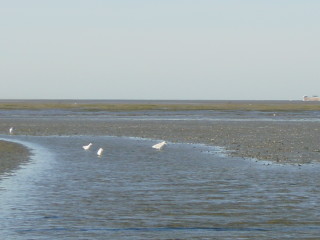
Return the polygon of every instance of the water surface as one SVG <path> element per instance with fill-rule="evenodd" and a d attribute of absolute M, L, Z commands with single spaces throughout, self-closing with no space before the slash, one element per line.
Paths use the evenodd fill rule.
<path fill-rule="evenodd" d="M 319 199 L 320 185 L 319 166 L 315 164 L 298 166 L 294 165 L 281 165 L 229 157 L 217 148 L 193 144 L 170 144 L 163 151 L 156 151 L 150 147 L 158 141 L 149 139 L 101 136 L 13 136 L 9 139 L 25 144 L 33 150 L 32 161 L 11 173 L 3 176 L 0 182 L 0 239 L 197 239 L 286 239 L 316 239 L 320 233 Z M 96 150 L 101 146 L 106 150 L 102 158 L 96 157 Z M 90 142 L 94 144 L 90 151 L 85 151 L 80 147 Z"/>

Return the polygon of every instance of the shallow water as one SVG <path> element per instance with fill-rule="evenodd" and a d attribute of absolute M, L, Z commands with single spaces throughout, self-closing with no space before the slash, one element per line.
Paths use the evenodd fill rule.
<path fill-rule="evenodd" d="M 137 138 L 93 136 L 12 136 L 8 139 L 22 143 L 33 149 L 34 155 L 31 162 L 0 179 L 0 239 L 162 239 L 316 239 L 320 236 L 319 194 L 320 184 L 319 165 L 280 165 L 228 157 L 220 149 L 197 144 L 177 144 L 169 143 L 163 151 L 157 151 L 150 147 L 158 141 Z M 90 151 L 85 151 L 80 147 L 90 142 L 94 143 Z M 100 146 L 106 150 L 101 158 L 96 156 L 96 151 Z"/>

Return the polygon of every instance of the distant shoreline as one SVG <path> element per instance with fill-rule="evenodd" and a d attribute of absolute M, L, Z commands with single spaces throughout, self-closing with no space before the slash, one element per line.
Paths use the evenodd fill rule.
<path fill-rule="evenodd" d="M 167 111 L 198 110 L 211 110 L 228 111 L 232 110 L 253 111 L 264 111 L 268 112 L 283 111 L 320 111 L 320 102 L 312 101 L 274 101 L 270 100 L 266 101 L 260 100 L 238 100 L 240 101 L 232 100 L 229 101 L 225 100 L 0 100 L 0 110 L 31 110 L 60 109 L 88 111 L 134 111 L 155 110 L 159 111 L 163 110 Z"/>

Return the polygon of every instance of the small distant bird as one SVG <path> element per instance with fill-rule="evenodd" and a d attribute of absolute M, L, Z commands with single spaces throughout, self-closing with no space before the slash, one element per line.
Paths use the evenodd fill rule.
<path fill-rule="evenodd" d="M 98 152 L 97 150 L 97 154 L 100 158 L 101 157 L 104 150 L 102 149 L 104 148 L 99 148 Z"/>
<path fill-rule="evenodd" d="M 92 145 L 92 143 L 87 144 L 89 145 L 83 146 L 84 151 L 85 150 L 89 150 Z"/>
<path fill-rule="evenodd" d="M 152 148 L 154 148 L 158 150 L 160 150 L 167 144 L 164 140 L 163 142 L 161 142 L 152 146 Z"/>
<path fill-rule="evenodd" d="M 9 130 L 9 133 L 12 134 L 13 134 L 13 128 L 12 126 Z"/>

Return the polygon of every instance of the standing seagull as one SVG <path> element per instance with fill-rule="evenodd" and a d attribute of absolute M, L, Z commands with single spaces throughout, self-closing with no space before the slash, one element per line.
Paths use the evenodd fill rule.
<path fill-rule="evenodd" d="M 164 140 L 163 142 L 161 142 L 152 146 L 152 148 L 154 148 L 158 150 L 160 150 L 167 144 Z"/>
<path fill-rule="evenodd" d="M 86 146 L 83 146 L 84 151 L 85 150 L 89 150 L 92 145 L 92 143 L 90 143 Z"/>
<path fill-rule="evenodd" d="M 9 130 L 10 135 L 14 134 L 13 133 L 13 128 L 12 126 Z"/>
<path fill-rule="evenodd" d="M 99 148 L 98 152 L 97 150 L 97 154 L 100 158 L 101 157 L 104 150 L 102 149 L 104 148 Z"/>

